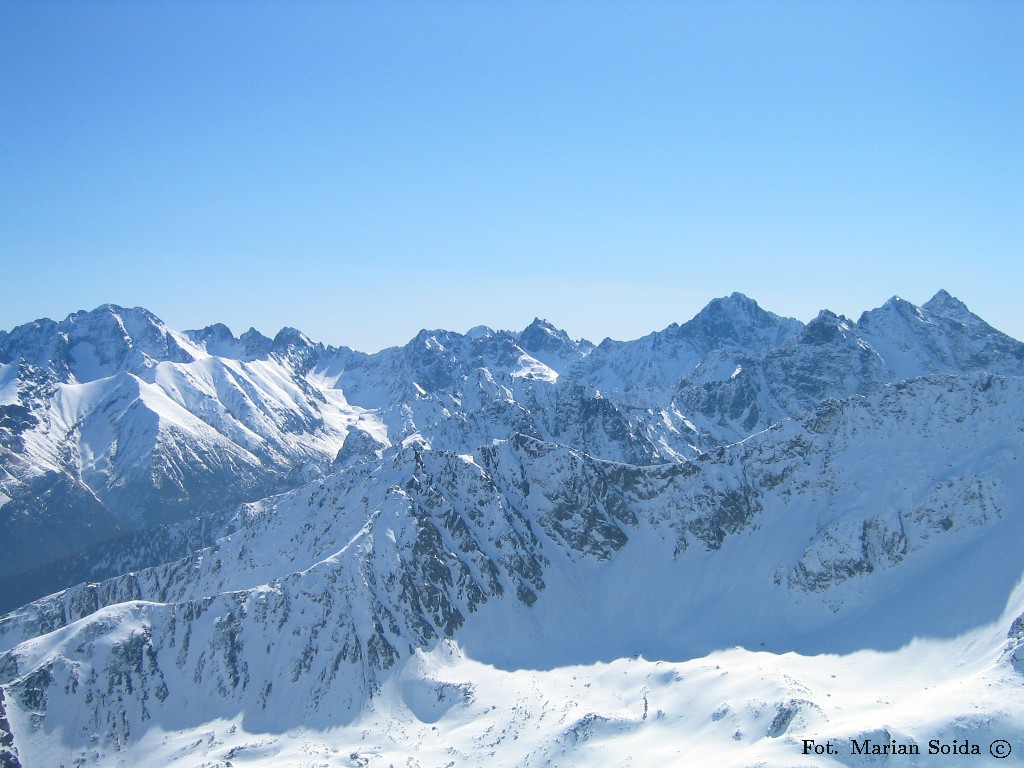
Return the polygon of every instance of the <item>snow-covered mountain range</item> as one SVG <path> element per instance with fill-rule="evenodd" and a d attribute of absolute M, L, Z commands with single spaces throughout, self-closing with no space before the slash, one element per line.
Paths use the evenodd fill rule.
<path fill-rule="evenodd" d="M 879 756 L 857 754 L 862 743 L 917 745 L 898 765 L 929 765 L 928 743 L 988 746 L 996 738 L 1019 746 L 1002 764 L 1024 764 L 1024 559 L 1024 471 L 1024 345 L 989 326 L 942 290 L 920 307 L 896 297 L 854 321 L 825 311 L 808 324 L 771 314 L 740 293 L 713 301 L 692 320 L 634 341 L 579 342 L 540 319 L 522 331 L 423 331 L 407 344 L 371 355 L 316 343 L 294 329 L 236 337 L 223 325 L 178 333 L 145 310 L 111 306 L 0 332 L 0 611 L 0 746 L 0 765 L 867 765 Z M 834 745 L 836 753 L 807 751 L 805 738 Z"/>

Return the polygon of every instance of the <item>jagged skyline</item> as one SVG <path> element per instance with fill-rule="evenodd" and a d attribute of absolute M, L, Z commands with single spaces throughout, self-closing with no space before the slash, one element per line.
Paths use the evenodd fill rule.
<path fill-rule="evenodd" d="M 214 763 L 491 766 L 556 765 L 835 765 L 826 745 L 858 767 L 867 744 L 958 745 L 1004 757 L 1024 736 L 1024 587 L 1021 580 L 1024 344 L 996 330 L 944 290 L 920 306 L 895 298 L 853 320 L 825 311 L 808 324 L 771 313 L 739 292 L 710 302 L 692 320 L 627 342 L 579 343 L 542 321 L 518 331 L 423 331 L 403 346 L 372 354 L 324 346 L 294 331 L 232 338 L 222 326 L 178 332 L 144 309 L 110 306 L 0 333 L 0 765 L 208 766 Z"/>
<path fill-rule="evenodd" d="M 421 328 L 521 328 L 537 315 L 577 337 L 629 339 L 693 316 L 709 298 L 741 290 L 775 312 L 807 321 L 823 306 L 848 315 L 896 294 L 919 304 L 944 285 L 1011 336 L 1024 337 L 1016 289 L 1023 282 L 1024 148 L 1021 141 L 1024 6 L 1013 3 L 663 3 L 569 4 L 249 4 L 14 4 L 0 9 L 0 62 L 5 96 L 0 145 L 6 147 L 0 180 L 0 256 L 5 266 L 0 328 L 108 303 L 149 308 L 179 329 L 223 322 L 236 331 L 294 326 L 316 339 L 369 351 L 406 342 Z"/>

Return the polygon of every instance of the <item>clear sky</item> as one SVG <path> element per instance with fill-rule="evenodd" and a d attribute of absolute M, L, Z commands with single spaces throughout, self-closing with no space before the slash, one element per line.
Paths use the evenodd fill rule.
<path fill-rule="evenodd" d="M 223 321 L 238 333 L 253 325 L 268 335 L 288 324 L 319 340 L 370 351 L 407 341 L 421 328 L 524 327 L 537 315 L 586 339 L 633 338 L 692 317 L 709 299 L 741 290 L 772 311 L 808 320 L 824 307 L 855 317 L 895 294 L 919 304 L 944 287 L 998 328 L 1024 339 L 1024 2 L 961 1 L 597 2 L 63 2 L 42 0 L 0 4 L 0 329 L 109 302 L 147 307 L 179 330 Z"/>

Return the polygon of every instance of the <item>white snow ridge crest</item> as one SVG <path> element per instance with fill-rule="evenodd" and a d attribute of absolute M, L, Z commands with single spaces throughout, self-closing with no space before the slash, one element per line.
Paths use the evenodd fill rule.
<path fill-rule="evenodd" d="M 985 764 L 1004 740 L 1012 749 L 999 765 L 1024 765 L 1024 568 L 1017 554 L 1024 549 L 1024 345 L 989 327 L 945 291 L 919 308 L 898 298 L 854 321 L 826 312 L 807 325 L 771 314 L 739 294 L 716 300 L 691 321 L 633 342 L 577 342 L 541 319 L 522 331 L 424 331 L 407 345 L 371 355 L 317 344 L 290 328 L 269 339 L 252 330 L 236 339 L 223 325 L 178 334 L 147 312 L 110 306 L 0 333 L 0 507 L 7 616 L 0 617 L 0 766 L 560 766 L 585 765 L 828 766 Z"/>

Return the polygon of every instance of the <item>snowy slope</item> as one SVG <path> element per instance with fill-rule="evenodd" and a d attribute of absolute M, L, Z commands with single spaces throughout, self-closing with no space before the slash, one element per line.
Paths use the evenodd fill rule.
<path fill-rule="evenodd" d="M 244 360 L 214 356 L 182 334 L 172 331 L 143 309 L 128 310 L 108 305 L 90 313 L 77 313 L 61 323 L 39 321 L 0 337 L 0 359 L 4 359 L 5 400 L 0 425 L 0 576 L 15 584 L 3 591 L 15 598 L 32 592 L 32 584 L 47 585 L 46 572 L 63 572 L 80 579 L 87 571 L 65 566 L 89 546 L 96 555 L 83 569 L 102 560 L 94 547 L 159 525 L 224 514 L 243 502 L 297 485 L 328 470 L 352 425 L 376 421 L 338 395 L 328 399 L 296 371 L 288 338 L 259 359 Z"/>
<path fill-rule="evenodd" d="M 854 323 L 825 312 L 808 326 L 774 315 L 740 294 L 713 301 L 692 320 L 632 342 L 606 341 L 596 348 L 538 320 L 519 333 L 477 328 L 466 334 L 424 330 L 406 345 L 371 355 L 316 344 L 294 329 L 283 329 L 272 340 L 251 329 L 237 339 L 222 325 L 178 334 L 145 310 L 106 306 L 56 322 L 43 319 L 0 335 L 0 523 L 6 544 L 0 578 L 17 577 L 51 564 L 50 573 L 80 574 L 78 550 L 158 526 L 230 512 L 237 504 L 286 489 L 327 471 L 353 427 L 358 435 L 345 454 L 409 441 L 463 453 L 489 440 L 520 434 L 573 446 L 599 457 L 638 465 L 690 458 L 808 409 L 825 398 L 867 392 L 911 376 L 984 370 L 1010 375 L 1024 373 L 1024 346 L 992 329 L 943 291 L 921 309 L 896 298 Z M 57 492 L 66 502 L 37 510 L 30 501 Z M 74 536 L 65 535 L 81 519 Z"/>
<path fill-rule="evenodd" d="M 807 326 L 766 312 L 741 294 L 714 301 L 693 320 L 633 342 L 589 345 L 538 319 L 523 331 L 423 331 L 407 344 L 372 355 L 319 345 L 294 329 L 236 337 L 222 325 L 178 334 L 147 312 L 109 306 L 0 333 L 0 533 L 8 614 L 0 618 L 0 765 L 875 765 L 881 758 L 852 753 L 854 743 L 914 745 L 924 754 L 893 757 L 891 765 L 946 764 L 927 754 L 929 740 L 984 749 L 996 738 L 1021 746 L 1000 765 L 1024 764 L 1024 720 L 1019 694 L 1024 668 L 1024 475 L 1016 465 L 1024 447 L 1024 345 L 994 330 L 944 291 L 919 308 L 897 297 L 855 321 L 824 311 Z M 835 755 L 804 752 L 804 738 L 834 745 Z M 84 580 L 31 604 L 24 600 Z"/>
<path fill-rule="evenodd" d="M 222 515 L 241 503 L 281 491 L 328 471 L 352 430 L 356 437 L 342 456 L 349 457 L 361 440 L 373 448 L 409 440 L 459 450 L 519 432 L 585 445 L 610 457 L 636 461 L 658 460 L 661 454 L 648 437 L 610 406 L 574 386 L 556 387 L 558 373 L 524 351 L 518 340 L 558 364 L 579 359 L 590 348 L 537 321 L 521 334 L 478 329 L 469 335 L 425 331 L 407 345 L 372 356 L 315 344 L 294 329 L 283 329 L 272 341 L 251 330 L 236 340 L 223 325 L 179 335 L 144 310 L 107 306 L 90 313 L 77 313 L 60 323 L 42 320 L 0 335 L 4 405 L 0 407 L 0 577 L 7 585 L 0 606 L 8 609 L 59 585 L 55 573 L 74 580 L 150 563 L 123 558 L 96 572 L 116 541 L 161 525 Z M 41 510 L 39 498 L 54 498 Z"/>
<path fill-rule="evenodd" d="M 732 442 L 782 419 L 802 412 L 825 399 L 874 392 L 886 384 L 935 373 L 959 373 L 982 371 L 1013 376 L 1024 375 L 1024 345 L 987 325 L 944 291 L 919 308 L 895 296 L 881 308 L 864 313 L 858 323 L 825 310 L 793 337 L 778 346 L 753 355 L 726 355 L 715 351 L 677 387 L 673 404 L 688 416 L 699 432 Z"/>
<path fill-rule="evenodd" d="M 121 754 L 131 762 L 168 734 L 191 734 L 193 763 L 262 741 L 251 755 L 272 761 L 302 727 L 307 741 L 337 745 L 369 732 L 369 753 L 415 756 L 427 740 L 442 754 L 457 743 L 456 764 L 477 765 L 488 755 L 487 738 L 458 736 L 464 730 L 531 731 L 530 740 L 493 756 L 501 764 L 586 762 L 591 739 L 621 756 L 642 749 L 652 728 L 662 749 L 695 750 L 792 766 L 795 740 L 805 734 L 838 739 L 887 728 L 905 736 L 1023 734 L 1013 695 L 988 693 L 976 723 L 964 724 L 961 698 L 929 698 L 923 690 L 953 672 L 1009 692 L 1020 684 L 1007 647 L 1011 624 L 1024 610 L 1020 589 L 1024 483 L 1015 465 L 1021 451 L 1024 381 L 983 375 L 920 379 L 868 396 L 833 402 L 698 462 L 642 467 L 600 461 L 568 448 L 523 437 L 460 455 L 412 446 L 284 496 L 245 509 L 234 533 L 186 560 L 53 596 L 2 620 L 4 686 L 19 755 L 65 761 Z M 931 662 L 905 679 L 893 706 L 871 711 L 862 679 L 874 675 L 884 700 L 887 673 L 923 655 Z M 712 746 L 689 744 L 692 702 L 700 700 Z M 715 683 L 722 660 L 739 679 Z M 824 669 L 845 671 L 843 684 L 826 679 Z M 966 593 L 974 599 L 950 605 L 949 595 Z M 618 695 L 602 680 L 622 676 Z"/>

